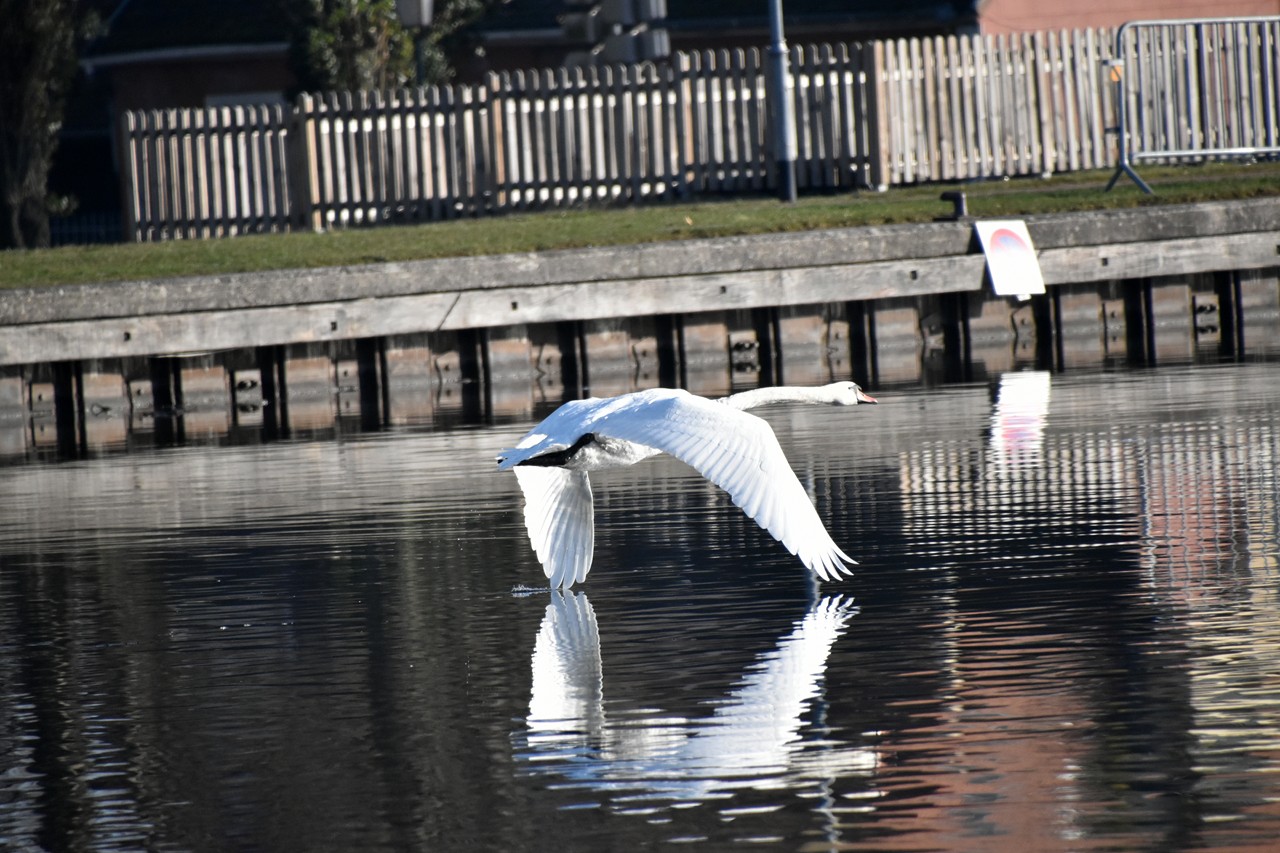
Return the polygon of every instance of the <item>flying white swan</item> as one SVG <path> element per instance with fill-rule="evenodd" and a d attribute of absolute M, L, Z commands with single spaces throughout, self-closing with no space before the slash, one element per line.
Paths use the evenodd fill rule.
<path fill-rule="evenodd" d="M 594 543 L 594 516 L 588 472 L 628 466 L 664 451 L 694 468 L 729 494 L 734 503 L 825 581 L 850 573 L 844 564 L 855 562 L 833 542 L 766 421 L 743 410 L 768 404 L 790 402 L 837 405 L 877 402 L 855 383 L 846 381 L 814 388 L 776 387 L 756 389 L 713 401 L 681 390 L 651 389 L 609 398 L 595 398 L 565 403 L 498 458 L 500 470 L 513 469 L 525 497 L 524 517 L 530 540 L 552 587 L 566 588 L 585 579 L 591 567 Z"/>

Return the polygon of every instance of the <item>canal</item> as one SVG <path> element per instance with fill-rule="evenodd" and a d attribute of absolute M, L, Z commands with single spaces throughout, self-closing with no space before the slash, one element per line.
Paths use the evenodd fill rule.
<path fill-rule="evenodd" d="M 1265 345 L 1227 359 L 1191 331 L 1183 348 L 1140 364 L 1105 353 L 1004 355 L 946 376 L 917 354 L 897 360 L 881 338 L 873 408 L 782 407 L 764 412 L 835 540 L 861 563 L 848 581 L 815 585 L 794 559 L 695 473 L 665 456 L 596 479 L 597 555 L 589 582 L 564 596 L 549 593 L 523 530 L 519 489 L 492 461 L 565 393 L 492 373 L 482 389 L 436 382 L 431 396 L 386 381 L 362 397 L 357 350 L 317 359 L 318 391 L 306 394 L 306 363 L 290 364 L 289 417 L 273 423 L 260 365 L 204 355 L 182 363 L 186 406 L 164 413 L 92 396 L 92 371 L 78 375 L 84 411 L 68 446 L 36 412 L 5 433 L 0 501 L 0 846 L 16 850 L 585 850 L 692 849 L 1017 851 L 1263 849 L 1280 834 L 1280 372 Z M 779 377 L 757 347 L 740 346 L 733 366 L 700 374 L 686 351 L 680 381 L 709 394 Z M 793 350 L 780 377 L 808 384 L 852 367 Z M 634 351 L 618 389 L 637 384 Z M 24 374 L 25 389 L 43 391 L 40 371 Z M 215 375 L 201 406 L 201 367 Z M 163 383 L 165 372 L 146 369 L 138 381 Z"/>

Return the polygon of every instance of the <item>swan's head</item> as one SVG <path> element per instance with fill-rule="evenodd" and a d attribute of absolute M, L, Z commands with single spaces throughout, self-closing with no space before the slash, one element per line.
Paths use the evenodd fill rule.
<path fill-rule="evenodd" d="M 855 405 L 859 403 L 869 403 L 874 404 L 879 401 L 867 394 L 853 381 L 841 381 L 824 386 L 820 389 L 832 405 Z"/>

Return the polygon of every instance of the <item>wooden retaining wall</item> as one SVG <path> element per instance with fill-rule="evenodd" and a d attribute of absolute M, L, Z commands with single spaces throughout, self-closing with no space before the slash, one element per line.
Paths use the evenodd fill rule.
<path fill-rule="evenodd" d="M 610 395 L 662 384 L 713 396 L 763 384 L 812 384 L 852 377 L 872 389 L 925 382 L 969 381 L 1024 367 L 1063 370 L 1109 363 L 1148 364 L 1280 354 L 1280 200 L 1266 200 L 1040 217 L 1027 220 L 1050 292 L 1026 302 L 992 295 L 968 222 L 950 222 L 445 261 L 0 293 L 0 458 L 46 451 L 72 455 L 136 443 L 266 438 L 407 424 L 444 424 L 506 417 L 525 418 L 583 394 Z"/>

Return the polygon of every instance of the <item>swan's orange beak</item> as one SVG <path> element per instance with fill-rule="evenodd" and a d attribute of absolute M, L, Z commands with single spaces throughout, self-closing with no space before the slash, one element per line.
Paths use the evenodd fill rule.
<path fill-rule="evenodd" d="M 859 388 L 856 393 L 857 398 L 860 403 L 870 403 L 875 404 L 879 401 L 867 394 Z"/>

